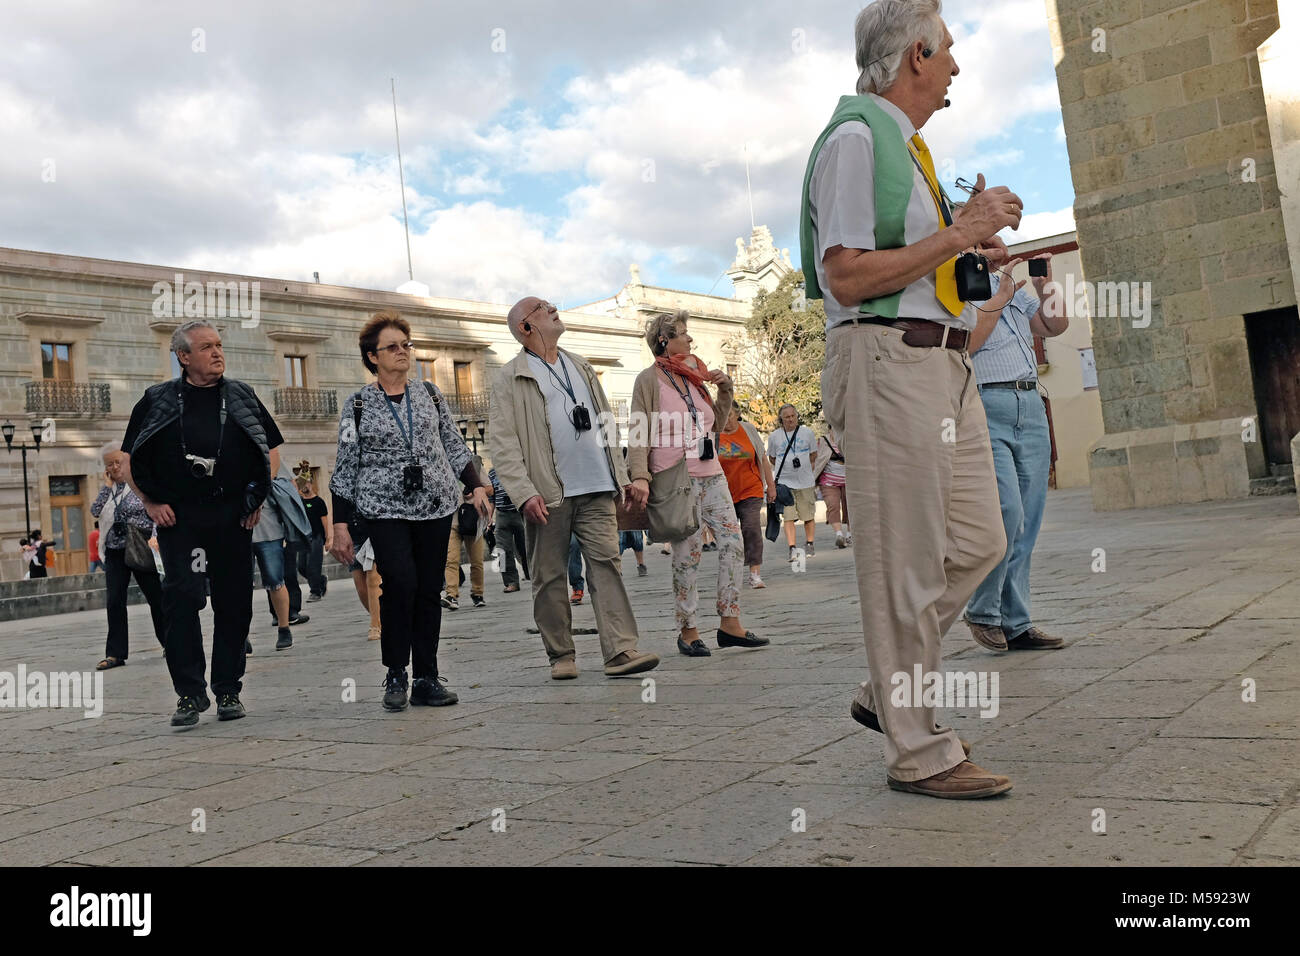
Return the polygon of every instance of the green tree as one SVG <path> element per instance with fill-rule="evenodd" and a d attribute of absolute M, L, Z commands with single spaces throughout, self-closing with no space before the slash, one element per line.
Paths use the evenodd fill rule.
<path fill-rule="evenodd" d="M 821 411 L 820 379 L 825 353 L 825 313 L 822 301 L 803 299 L 803 272 L 794 271 L 784 277 L 773 291 L 759 293 L 754 302 L 753 313 L 742 335 L 728 344 L 741 355 L 736 381 L 737 399 L 749 419 L 766 433 L 777 428 L 779 408 L 785 403 L 793 404 L 806 422 L 815 419 Z"/>

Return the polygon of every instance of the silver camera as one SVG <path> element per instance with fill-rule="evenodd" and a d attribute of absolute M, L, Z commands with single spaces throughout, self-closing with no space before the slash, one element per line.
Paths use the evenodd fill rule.
<path fill-rule="evenodd" d="M 190 464 L 190 472 L 192 476 L 196 478 L 209 477 L 213 476 L 217 459 L 213 458 L 206 458 L 187 453 L 185 457 Z"/>

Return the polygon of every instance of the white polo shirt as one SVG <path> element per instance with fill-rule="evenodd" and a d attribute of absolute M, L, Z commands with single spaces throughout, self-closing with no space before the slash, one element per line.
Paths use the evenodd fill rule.
<path fill-rule="evenodd" d="M 841 124 L 828 136 L 817 156 L 809 186 L 810 209 L 816 252 L 816 280 L 823 291 L 828 330 L 847 319 L 862 316 L 857 306 L 844 307 L 830 293 L 823 262 L 826 251 L 833 246 L 875 251 L 874 164 L 872 130 L 862 122 L 852 121 Z M 906 287 L 900 299 L 898 317 L 921 318 L 969 330 L 976 326 L 976 313 L 970 304 L 955 318 L 936 298 L 935 273 L 931 271 Z M 905 214 L 904 241 L 909 246 L 940 230 L 940 216 L 924 176 L 912 162 L 913 188 Z M 903 111 L 877 94 L 868 94 L 898 125 L 905 142 L 918 132 Z"/>

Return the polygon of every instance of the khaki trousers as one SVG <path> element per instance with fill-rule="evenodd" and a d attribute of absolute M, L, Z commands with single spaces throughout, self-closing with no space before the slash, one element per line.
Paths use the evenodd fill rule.
<path fill-rule="evenodd" d="M 623 582 L 619 557 L 616 507 L 612 492 L 599 492 L 564 499 L 561 505 L 549 508 L 548 522 L 543 526 L 526 521 L 526 541 L 532 577 L 534 617 L 551 662 L 574 657 L 568 584 L 568 554 L 571 534 L 576 536 L 587 565 L 586 583 L 595 614 L 603 658 L 606 663 L 624 652 L 635 652 L 638 638 L 635 619 Z"/>
<path fill-rule="evenodd" d="M 916 706 L 910 692 L 906 701 L 895 705 L 890 694 L 896 687 L 909 687 L 918 663 L 924 673 L 942 673 L 940 638 L 950 628 L 978 585 L 999 562 L 1007 548 L 984 409 L 975 384 L 968 356 L 950 349 L 916 348 L 903 344 L 900 330 L 875 325 L 846 325 L 829 330 L 821 393 L 827 423 L 842 440 L 869 675 L 856 700 L 878 717 L 884 733 L 887 774 L 901 781 L 921 780 L 958 765 L 965 759 L 956 733 L 935 723 L 935 708 Z M 906 674 L 909 685 L 901 685 L 890 678 Z"/>
<path fill-rule="evenodd" d="M 459 598 L 459 579 L 461 562 L 462 544 L 465 545 L 466 556 L 470 565 L 471 596 L 484 596 L 484 539 L 475 535 L 467 540 L 462 538 L 457 529 L 455 516 L 453 518 L 445 567 L 445 587 L 448 597 Z"/>

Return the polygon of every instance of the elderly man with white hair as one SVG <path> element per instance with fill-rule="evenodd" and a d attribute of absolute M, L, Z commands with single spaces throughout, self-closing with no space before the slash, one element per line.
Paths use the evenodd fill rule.
<path fill-rule="evenodd" d="M 956 732 L 936 725 L 934 701 L 897 692 L 898 675 L 941 673 L 940 641 L 978 584 L 1001 559 L 1006 548 L 984 409 L 976 390 L 966 346 L 978 313 L 958 295 L 955 265 L 963 251 L 991 243 L 1000 229 L 1019 226 L 1022 204 L 1006 187 L 985 188 L 983 175 L 965 209 L 954 211 L 939 185 L 929 150 L 918 131 L 946 103 L 945 94 L 958 70 L 939 0 L 877 0 L 861 10 L 856 23 L 857 95 L 843 97 L 810 154 L 804 181 L 801 220 L 802 266 L 810 298 L 825 298 L 827 342 L 822 384 L 824 415 L 844 447 L 849 508 L 857 531 L 853 542 L 870 675 L 850 708 L 853 718 L 884 735 L 888 785 L 896 790 L 946 798 L 980 798 L 1006 792 L 1012 782 L 973 764 Z"/>
<path fill-rule="evenodd" d="M 567 584 L 570 537 L 575 534 L 589 569 L 587 576 L 607 677 L 625 676 L 653 669 L 660 661 L 656 655 L 637 651 L 638 630 L 623 582 L 619 560 L 616 500 L 620 494 L 642 509 L 649 494 L 633 485 L 613 434 L 613 412 L 594 370 L 585 359 L 557 345 L 566 328 L 556 306 L 530 295 L 516 303 L 507 315 L 510 331 L 524 348 L 498 372 L 491 391 L 489 450 L 500 483 L 526 519 L 526 540 L 532 580 L 535 619 L 548 654 L 553 680 L 572 679 L 578 675 L 571 629 L 571 612 Z"/>
<path fill-rule="evenodd" d="M 154 525 L 138 495 L 127 484 L 121 442 L 114 440 L 104 445 L 100 451 L 105 470 L 105 483 L 91 507 L 91 513 L 102 525 L 100 548 L 105 571 L 108 627 L 105 656 L 96 669 L 103 670 L 125 665 L 128 655 L 127 595 L 132 574 L 150 606 L 154 634 L 160 645 L 164 646 L 166 624 L 163 614 L 162 585 L 149 547 L 139 550 L 139 544 L 153 537 Z M 134 528 L 137 545 L 128 553 L 128 543 Z"/>

